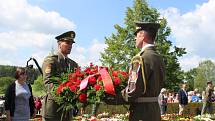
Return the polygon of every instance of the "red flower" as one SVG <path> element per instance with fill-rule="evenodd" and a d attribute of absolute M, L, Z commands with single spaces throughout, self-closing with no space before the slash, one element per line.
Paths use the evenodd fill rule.
<path fill-rule="evenodd" d="M 57 94 L 60 94 L 62 91 L 64 87 L 64 85 L 62 84 L 60 84 L 57 89 Z"/>
<path fill-rule="evenodd" d="M 77 79 L 76 81 L 76 85 L 80 85 L 81 81 L 82 80 Z"/>
<path fill-rule="evenodd" d="M 100 90 L 101 88 L 102 87 L 98 84 L 95 84 L 94 87 L 96 91 Z"/>
<path fill-rule="evenodd" d="M 76 73 L 72 73 L 68 75 L 68 81 L 74 82 L 73 81 L 77 80 L 77 76 Z"/>
<path fill-rule="evenodd" d="M 77 77 L 84 77 L 84 74 L 79 71 L 74 72 L 76 73 Z"/>
<path fill-rule="evenodd" d="M 90 67 L 93 67 L 93 63 L 90 63 Z"/>
<path fill-rule="evenodd" d="M 127 78 L 128 77 L 128 73 L 124 71 L 119 72 L 121 73 L 124 78 Z"/>
<path fill-rule="evenodd" d="M 72 85 L 70 86 L 69 87 L 72 92 L 75 92 L 77 88 L 76 87 L 75 85 Z"/>
<path fill-rule="evenodd" d="M 114 85 L 118 86 L 119 85 L 121 81 L 119 77 L 115 77 L 114 80 Z"/>
<path fill-rule="evenodd" d="M 98 78 L 98 81 L 102 81 L 102 77 L 100 75 Z"/>
<path fill-rule="evenodd" d="M 92 85 L 96 84 L 96 78 L 93 76 L 91 76 L 88 81 L 90 82 L 88 83 Z"/>
<path fill-rule="evenodd" d="M 64 83 L 65 85 L 69 87 L 73 85 L 72 82 L 68 81 Z"/>
<path fill-rule="evenodd" d="M 85 69 L 84 72 L 87 74 L 89 74 L 91 69 L 89 67 Z"/>
<path fill-rule="evenodd" d="M 91 75 L 98 73 L 98 70 L 96 69 L 90 69 L 92 70 L 88 73 Z"/>
<path fill-rule="evenodd" d="M 118 71 L 113 71 L 112 74 L 112 76 L 117 77 L 118 77 Z"/>
<path fill-rule="evenodd" d="M 79 100 L 79 101 L 83 103 L 86 102 L 87 98 L 87 94 L 82 93 L 81 95 L 80 93 Z"/>

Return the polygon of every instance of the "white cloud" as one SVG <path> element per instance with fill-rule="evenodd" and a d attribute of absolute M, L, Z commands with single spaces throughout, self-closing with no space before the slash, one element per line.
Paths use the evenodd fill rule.
<path fill-rule="evenodd" d="M 193 55 L 179 59 L 179 61 L 181 65 L 184 70 L 188 70 L 192 68 L 198 67 L 200 61 L 201 62 L 205 60 L 207 59 L 205 58 L 201 58 L 200 56 L 194 55 Z"/>
<path fill-rule="evenodd" d="M 97 65 L 101 65 L 100 61 L 99 60 L 101 51 L 102 52 L 103 52 L 105 47 L 107 47 L 107 45 L 101 42 L 100 42 L 96 39 L 94 39 L 90 45 L 90 46 L 84 48 L 79 46 L 74 48 L 70 57 L 75 60 L 75 61 L 79 63 L 80 66 L 86 66 L 90 64 L 92 61 L 92 63 Z"/>
<path fill-rule="evenodd" d="M 29 4 L 28 4 L 26 0 L 9 0 L 5 1 L 1 0 L 0 3 L 0 17 L 1 21 L 0 22 L 0 26 L 4 28 L 2 29 L 29 31 L 40 32 L 48 34 L 55 34 L 61 32 L 66 30 L 64 29 L 74 29 L 75 27 L 74 23 L 63 17 L 58 13 L 53 11 L 45 11 L 37 6 L 33 6 Z"/>
<path fill-rule="evenodd" d="M 21 48 L 29 47 L 36 48 L 42 48 L 46 46 L 47 46 L 48 43 L 51 43 L 50 37 L 51 38 L 54 36 L 41 33 L 31 32 L 25 31 L 19 32 L 21 31 L 14 31 L 12 32 L 4 32 L 0 33 L 0 41 L 2 44 L 0 46 L 1 49 L 5 49 L 11 51 L 11 50 L 15 51 Z"/>
<path fill-rule="evenodd" d="M 203 5 L 196 5 L 196 9 L 193 11 L 188 12 L 184 14 L 181 14 L 179 10 L 176 8 L 169 8 L 166 10 L 161 10 L 162 16 L 163 14 L 166 18 L 167 16 L 168 24 L 172 30 L 172 34 L 176 41 L 176 45 L 181 47 L 185 47 L 189 55 L 181 61 L 182 67 L 186 67 L 189 66 L 190 68 L 194 67 L 197 63 L 204 59 L 211 58 L 215 58 L 215 56 L 213 52 L 215 52 L 215 46 L 214 48 L 215 42 L 215 34 L 214 30 L 215 26 L 214 22 L 215 20 L 215 0 L 210 0 L 206 3 L 201 4 Z"/>
<path fill-rule="evenodd" d="M 34 57 L 38 62 L 41 67 L 42 63 L 45 57 L 51 51 L 52 47 L 56 50 L 57 46 L 56 41 L 53 37 L 63 31 L 76 29 L 74 23 L 61 16 L 59 13 L 52 11 L 46 11 L 42 9 L 37 6 L 33 6 L 28 3 L 27 0 L 8 0 L 6 1 L 0 1 L 0 17 L 1 21 L 0 22 L 1 29 L 0 27 L 0 56 L 1 54 L 0 64 L 21 66 L 25 66 L 27 61 L 30 57 Z M 106 47 L 104 43 L 100 43 L 98 40 L 94 39 L 91 45 L 87 47 L 78 46 L 75 45 L 71 52 L 70 57 L 82 66 L 85 66 L 92 62 L 95 64 L 100 64 L 99 60 L 100 56 L 100 52 Z M 30 62 L 34 65 L 33 61 Z"/>
<path fill-rule="evenodd" d="M 107 45 L 103 43 L 99 43 L 99 41 L 95 39 L 94 38 L 92 46 L 89 48 L 90 55 L 90 59 L 95 60 L 95 63 L 99 63 L 100 53 L 104 51 L 104 48 L 108 47 L 107 46 Z"/>
<path fill-rule="evenodd" d="M 39 63 L 41 64 L 43 59 L 50 51 L 53 46 L 54 48 L 56 44 L 55 36 L 63 31 L 71 30 L 75 30 L 75 24 L 71 21 L 63 17 L 58 13 L 54 11 L 46 11 L 37 6 L 30 5 L 26 0 L 7 0 L 5 1 L 1 0 L 0 3 L 0 31 L 0 56 L 1 54 L 0 64 L 9 65 L 25 66 L 27 61 L 30 57 L 34 57 L 38 59 Z"/>

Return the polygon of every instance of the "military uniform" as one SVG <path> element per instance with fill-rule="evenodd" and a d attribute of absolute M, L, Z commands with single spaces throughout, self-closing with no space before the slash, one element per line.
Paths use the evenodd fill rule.
<path fill-rule="evenodd" d="M 157 53 L 155 48 L 153 44 L 148 44 L 142 48 L 141 52 L 134 57 L 133 58 L 131 63 L 131 67 L 129 72 L 130 74 L 129 78 L 128 85 L 122 92 L 122 95 L 125 100 L 125 101 L 129 102 L 130 105 L 129 112 L 130 110 L 129 121 L 159 121 L 161 120 L 159 104 L 158 103 L 158 96 L 163 85 L 164 81 L 164 65 L 162 57 Z M 151 24 L 137 24 L 138 28 L 135 34 L 139 31 L 143 29 L 149 27 L 147 28 L 153 32 L 158 30 L 154 30 L 154 29 L 158 29 L 158 25 L 153 24 L 149 23 Z M 149 28 L 151 27 L 156 27 L 154 28 Z"/>
<path fill-rule="evenodd" d="M 201 115 L 205 113 L 207 109 L 208 109 L 208 110 L 211 115 L 213 110 L 212 101 L 212 97 L 213 91 L 212 87 L 207 86 L 205 92 L 205 98 L 203 100 L 203 107 L 202 108 Z M 208 81 L 207 84 L 212 84 L 212 81 Z"/>
<path fill-rule="evenodd" d="M 73 70 L 78 67 L 78 64 L 74 61 L 69 58 L 65 57 L 64 56 L 61 52 L 56 52 L 58 53 L 47 56 L 44 60 L 42 68 L 43 72 L 43 78 L 45 85 L 47 89 L 47 94 L 44 98 L 43 104 L 42 106 L 43 120 L 48 121 L 60 121 L 62 112 L 61 111 L 57 112 L 58 108 L 60 107 L 54 100 L 51 94 L 50 93 L 52 89 L 53 85 L 53 83 L 60 83 L 56 81 L 57 82 L 50 81 L 50 78 L 54 76 L 55 77 L 60 77 L 60 76 L 63 72 L 67 72 L 68 68 L 69 70 Z M 67 32 L 55 38 L 59 41 L 61 41 L 63 38 L 64 40 L 62 41 L 74 41 L 74 33 L 73 31 L 71 32 Z M 69 121 L 72 115 L 68 114 L 63 118 L 63 121 Z"/>

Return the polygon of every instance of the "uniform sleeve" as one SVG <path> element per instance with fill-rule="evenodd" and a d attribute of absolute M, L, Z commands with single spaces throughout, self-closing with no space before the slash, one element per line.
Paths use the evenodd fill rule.
<path fill-rule="evenodd" d="M 138 77 L 135 85 L 136 87 L 136 89 L 132 92 L 128 94 L 129 98 L 128 96 L 128 101 L 131 102 L 135 101 L 137 98 L 142 96 L 144 91 L 144 85 L 142 75 L 142 71 L 140 70 L 142 70 L 141 66 L 138 72 Z"/>
<path fill-rule="evenodd" d="M 210 91 L 208 87 L 207 86 L 205 93 L 206 91 L 205 96 L 205 97 L 208 102 L 209 98 L 209 91 Z"/>
<path fill-rule="evenodd" d="M 54 61 L 52 58 L 46 58 L 43 63 L 42 69 L 43 73 L 43 78 L 45 85 L 48 84 L 52 83 L 50 80 L 51 77 L 54 76 L 54 72 L 55 68 Z"/>

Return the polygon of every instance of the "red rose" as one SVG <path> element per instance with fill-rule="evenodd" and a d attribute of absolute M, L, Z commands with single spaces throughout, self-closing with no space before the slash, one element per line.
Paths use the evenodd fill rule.
<path fill-rule="evenodd" d="M 119 77 L 115 77 L 114 80 L 114 85 L 118 86 L 119 85 L 121 81 Z"/>
<path fill-rule="evenodd" d="M 69 87 L 72 85 L 73 85 L 70 81 L 66 81 L 68 82 L 65 82 L 65 85 Z"/>
<path fill-rule="evenodd" d="M 93 71 L 89 71 L 89 74 L 92 75 L 95 73 Z"/>
<path fill-rule="evenodd" d="M 102 77 L 100 75 L 98 78 L 98 81 L 102 81 Z"/>
<path fill-rule="evenodd" d="M 57 94 L 60 94 L 62 91 L 64 87 L 62 83 L 61 85 L 58 86 L 57 90 Z"/>
<path fill-rule="evenodd" d="M 74 72 L 76 73 L 77 77 L 84 77 L 84 74 L 79 71 Z"/>
<path fill-rule="evenodd" d="M 91 69 L 89 68 L 87 68 L 83 71 L 88 74 L 89 74 L 89 73 Z"/>
<path fill-rule="evenodd" d="M 77 79 L 76 82 L 77 85 L 80 85 L 81 81 L 82 80 Z"/>
<path fill-rule="evenodd" d="M 91 76 L 88 81 L 90 82 L 88 83 L 92 85 L 96 84 L 96 78 L 93 76 Z"/>
<path fill-rule="evenodd" d="M 93 67 L 95 68 L 94 69 L 98 71 L 98 65 L 97 65 Z"/>
<path fill-rule="evenodd" d="M 86 102 L 87 98 L 87 94 L 82 93 L 81 95 L 80 93 L 79 100 L 79 101 L 83 103 Z"/>
<path fill-rule="evenodd" d="M 100 90 L 101 86 L 99 84 L 95 84 L 94 87 L 96 91 Z"/>
<path fill-rule="evenodd" d="M 118 77 L 118 71 L 113 71 L 112 74 L 112 76 L 117 77 Z"/>
<path fill-rule="evenodd" d="M 75 92 L 76 90 L 76 86 L 74 85 L 73 85 L 69 86 L 69 87 L 72 92 Z"/>
<path fill-rule="evenodd" d="M 77 76 L 76 73 L 72 73 L 68 75 L 68 78 L 69 76 L 68 81 L 74 82 L 72 81 L 77 80 Z"/>
<path fill-rule="evenodd" d="M 90 67 L 93 67 L 93 63 L 90 63 Z"/>
<path fill-rule="evenodd" d="M 127 78 L 128 77 L 128 73 L 124 71 L 119 72 L 121 73 L 124 78 Z"/>
<path fill-rule="evenodd" d="M 90 75 L 98 73 L 98 70 L 96 69 L 91 69 L 91 71 L 89 73 Z"/>

